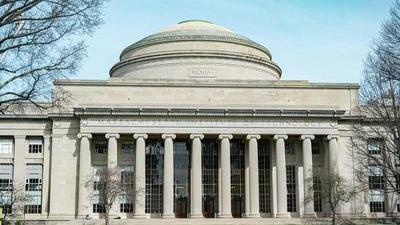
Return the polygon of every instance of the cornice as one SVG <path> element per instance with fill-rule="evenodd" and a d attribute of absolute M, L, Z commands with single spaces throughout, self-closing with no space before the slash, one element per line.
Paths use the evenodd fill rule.
<path fill-rule="evenodd" d="M 137 42 L 129 46 L 122 51 L 119 58 L 122 58 L 124 54 L 134 49 L 141 48 L 146 46 L 164 43 L 186 41 L 211 41 L 220 42 L 233 43 L 251 47 L 255 48 L 264 52 L 271 58 L 271 54 L 267 48 L 249 39 L 237 35 L 237 37 L 217 35 L 184 35 L 171 32 L 167 32 L 163 33 L 160 33 L 148 36 L 149 37 L 144 38 Z"/>
<path fill-rule="evenodd" d="M 153 54 L 134 57 L 121 61 L 112 66 L 109 72 L 110 76 L 117 70 L 123 67 L 128 65 L 137 63 L 142 62 L 156 60 L 154 61 L 165 59 L 172 58 L 214 58 L 229 59 L 240 60 L 260 64 L 268 67 L 276 71 L 279 75 L 278 79 L 281 77 L 282 71 L 280 67 L 277 64 L 270 60 L 265 58 L 257 57 L 250 55 L 243 54 L 243 55 L 239 54 L 219 52 L 218 53 L 214 52 L 206 51 L 177 51 L 179 52 L 167 53 Z"/>
<path fill-rule="evenodd" d="M 305 89 L 359 89 L 359 83 L 311 83 L 305 80 L 226 80 L 220 79 L 218 80 L 210 79 L 145 79 L 113 78 L 108 80 L 84 80 L 74 79 L 70 80 L 66 79 L 61 79 L 54 81 L 54 85 L 94 86 L 136 86 L 165 87 L 206 87 L 219 88 L 217 87 L 226 88 L 282 88 Z"/>
<path fill-rule="evenodd" d="M 218 117 L 289 117 L 298 117 L 321 118 L 340 118 L 345 114 L 346 110 L 334 110 L 330 109 L 322 110 L 292 110 L 280 109 L 282 110 L 274 109 L 231 109 L 209 108 L 109 108 L 103 107 L 91 108 L 74 108 L 74 114 L 78 116 L 95 116 L 99 115 L 128 116 L 202 116 L 211 117 L 209 116 Z"/>

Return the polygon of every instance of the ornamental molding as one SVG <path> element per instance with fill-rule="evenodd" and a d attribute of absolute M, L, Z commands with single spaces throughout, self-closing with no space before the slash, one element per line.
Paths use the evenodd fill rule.
<path fill-rule="evenodd" d="M 223 59 L 228 59 L 241 60 L 256 63 L 261 65 L 266 66 L 276 71 L 279 75 L 278 80 L 281 76 L 282 71 L 277 64 L 270 60 L 262 58 L 249 55 L 245 55 L 229 53 L 218 52 L 218 53 L 206 51 L 192 51 L 188 52 L 186 51 L 182 51 L 184 52 L 166 53 L 154 54 L 150 55 L 134 57 L 121 61 L 115 64 L 110 70 L 110 76 L 115 77 L 113 73 L 119 69 L 132 64 L 153 60 L 158 62 L 161 60 L 171 58 L 195 57 L 197 58 L 201 57 L 212 58 L 217 57 Z"/>
<path fill-rule="evenodd" d="M 233 43 L 247 46 L 255 48 L 267 54 L 271 59 L 271 54 L 267 48 L 249 39 L 238 36 L 239 37 L 234 37 L 214 35 L 184 35 L 172 32 L 168 32 L 168 35 L 158 34 L 151 35 L 131 45 L 124 49 L 120 55 L 120 59 L 128 52 L 134 49 L 139 48 L 150 45 L 166 43 L 170 42 L 187 41 L 211 41 L 222 42 Z"/>
<path fill-rule="evenodd" d="M 346 110 L 340 110 L 328 109 L 324 110 L 280 109 L 246 109 L 212 108 L 113 108 L 92 107 L 88 108 L 74 108 L 74 114 L 80 117 L 85 116 L 95 116 L 99 115 L 116 116 L 193 116 L 200 117 L 205 116 L 222 117 L 283 117 L 324 118 L 339 118 L 345 115 Z M 80 122 L 84 124 L 84 121 Z"/>

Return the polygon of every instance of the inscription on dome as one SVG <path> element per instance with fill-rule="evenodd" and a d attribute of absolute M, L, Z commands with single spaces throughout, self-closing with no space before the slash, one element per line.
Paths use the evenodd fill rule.
<path fill-rule="evenodd" d="M 188 76 L 194 78 L 214 78 L 216 77 L 215 72 L 215 68 L 211 68 L 197 67 L 191 67 L 193 68 L 188 68 Z"/>

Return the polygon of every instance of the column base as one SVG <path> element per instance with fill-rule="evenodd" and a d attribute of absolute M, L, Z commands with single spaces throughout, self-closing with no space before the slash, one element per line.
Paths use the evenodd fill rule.
<path fill-rule="evenodd" d="M 303 218 L 317 218 L 316 213 L 304 213 L 303 216 Z"/>
<path fill-rule="evenodd" d="M 219 213 L 218 218 L 232 218 L 232 214 L 230 213 L 226 213 L 224 214 L 220 214 Z"/>
<path fill-rule="evenodd" d="M 199 219 L 204 218 L 202 213 L 193 213 L 195 214 L 190 214 L 190 218 L 192 218 L 197 219 L 195 218 Z"/>
<path fill-rule="evenodd" d="M 165 219 L 170 219 L 175 218 L 175 214 L 162 214 L 162 218 Z"/>
<path fill-rule="evenodd" d="M 259 213 L 251 213 L 247 215 L 246 218 L 260 218 L 261 217 Z"/>
<path fill-rule="evenodd" d="M 136 219 L 146 219 L 147 218 L 146 214 L 134 214 L 133 218 Z"/>
<path fill-rule="evenodd" d="M 277 213 L 276 216 L 276 218 L 290 218 L 290 214 L 288 213 Z"/>

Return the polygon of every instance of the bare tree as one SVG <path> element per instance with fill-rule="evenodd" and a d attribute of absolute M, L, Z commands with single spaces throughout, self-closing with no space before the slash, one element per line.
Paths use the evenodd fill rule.
<path fill-rule="evenodd" d="M 0 188 L 0 204 L 3 210 L 3 216 L 2 221 L 7 222 L 7 220 L 12 220 L 14 223 L 15 217 L 16 219 L 18 215 L 21 215 L 24 211 L 24 206 L 27 201 L 29 201 L 29 197 L 25 194 L 25 186 L 21 184 L 15 184 L 9 183 L 7 184 L 2 184 Z"/>
<path fill-rule="evenodd" d="M 110 211 L 117 198 L 124 194 L 127 188 L 128 188 L 121 179 L 121 170 L 117 167 L 113 167 L 111 168 L 106 168 L 97 170 L 94 175 L 87 183 L 88 188 L 92 191 L 92 200 L 96 200 L 100 207 L 104 207 L 104 214 L 105 224 L 108 225 L 110 224 L 109 216 L 110 218 Z"/>
<path fill-rule="evenodd" d="M 102 22 L 101 17 L 102 7 L 105 0 L 0 0 L 0 113 L 4 114 L 23 102 L 28 102 L 40 108 L 50 107 L 54 104 L 41 104 L 42 101 L 51 99 L 51 89 L 53 80 L 62 77 L 66 77 L 75 73 L 84 54 L 86 47 L 82 38 L 91 34 Z M 56 103 L 63 99 L 52 99 Z"/>
<path fill-rule="evenodd" d="M 316 177 L 307 179 L 303 182 L 310 185 L 305 185 L 308 192 L 313 193 L 314 189 L 315 189 L 314 185 L 320 185 L 320 191 L 322 200 L 327 203 L 332 219 L 332 225 L 334 225 L 337 223 L 338 207 L 343 204 L 349 202 L 352 197 L 356 194 L 355 190 L 351 188 L 346 179 L 338 174 L 321 174 L 321 176 Z M 309 202 L 314 200 L 312 196 L 309 198 L 304 199 L 304 202 Z"/>
<path fill-rule="evenodd" d="M 365 61 L 364 77 L 361 83 L 360 100 L 360 113 L 364 116 L 354 128 L 356 136 L 353 140 L 353 147 L 357 161 L 357 172 L 359 180 L 367 187 L 370 180 L 367 174 L 377 170 L 370 167 L 379 168 L 377 171 L 383 171 L 383 174 L 372 174 L 372 177 L 383 177 L 383 185 L 380 189 L 386 192 L 395 192 L 400 193 L 398 183 L 399 179 L 400 147 L 400 1 L 396 0 L 390 11 L 388 19 L 384 22 L 378 37 L 374 42 L 370 52 Z"/>

